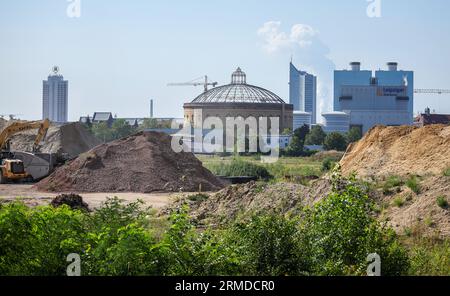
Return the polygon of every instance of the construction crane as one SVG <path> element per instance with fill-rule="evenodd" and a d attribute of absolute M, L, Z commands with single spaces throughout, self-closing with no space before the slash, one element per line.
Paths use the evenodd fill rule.
<path fill-rule="evenodd" d="M 189 82 L 181 83 L 169 83 L 168 86 L 204 86 L 204 91 L 207 92 L 208 90 L 208 86 L 216 87 L 218 84 L 218 82 L 210 82 L 207 75 L 204 76 L 200 77 Z M 200 82 L 197 80 L 201 80 L 199 79 L 204 79 L 204 81 Z"/>
<path fill-rule="evenodd" d="M 445 94 L 450 94 L 450 89 L 416 89 L 415 88 L 414 93 L 419 94 L 436 94 L 440 95 Z"/>

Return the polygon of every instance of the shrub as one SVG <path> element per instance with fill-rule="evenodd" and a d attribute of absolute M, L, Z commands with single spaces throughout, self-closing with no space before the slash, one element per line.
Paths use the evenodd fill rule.
<path fill-rule="evenodd" d="M 166 275 L 200 276 L 213 275 L 231 275 L 236 274 L 240 263 L 235 259 L 236 253 L 234 249 L 224 244 L 222 236 L 210 231 L 198 232 L 194 227 L 190 220 L 187 207 L 183 207 L 179 212 L 175 212 L 171 214 L 170 220 L 172 224 L 166 234 L 161 244 L 162 248 L 162 255 L 167 266 Z"/>
<path fill-rule="evenodd" d="M 206 200 L 210 197 L 208 195 L 200 193 L 196 194 L 188 196 L 188 199 L 194 202 L 201 202 Z"/>
<path fill-rule="evenodd" d="M 443 174 L 445 176 L 450 177 L 450 167 L 446 169 Z"/>
<path fill-rule="evenodd" d="M 399 176 L 389 176 L 383 185 L 383 193 L 386 195 L 392 194 L 392 190 L 393 188 L 402 186 L 404 184 L 402 180 Z"/>
<path fill-rule="evenodd" d="M 239 176 L 243 176 L 256 177 L 260 179 L 268 179 L 273 178 L 268 171 L 264 166 L 259 165 L 249 162 L 238 159 L 232 159 L 231 163 L 223 164 L 218 164 L 211 167 L 211 170 L 217 175 L 231 177 Z"/>
<path fill-rule="evenodd" d="M 0 275 L 64 275 L 66 268 L 66 256 L 71 253 L 81 253 L 84 241 L 83 228 L 84 215 L 78 211 L 73 211 L 67 206 L 63 206 L 58 208 L 48 207 L 40 207 L 33 209 L 29 209 L 25 205 L 18 203 L 12 203 L 2 207 L 0 211 L 0 261 Z"/>
<path fill-rule="evenodd" d="M 356 183 L 355 178 L 345 181 L 348 185 L 339 191 L 335 191 L 321 202 L 316 205 L 309 216 L 305 228 L 311 241 L 311 250 L 313 250 L 313 261 L 315 265 L 314 274 L 327 275 L 364 274 L 367 266 L 366 260 L 367 254 L 376 253 L 383 258 L 382 275 L 397 275 L 404 274 L 409 266 L 406 251 L 398 244 L 394 230 L 382 228 L 371 214 L 373 207 L 372 203 L 364 192 Z"/>
<path fill-rule="evenodd" d="M 395 206 L 399 207 L 399 208 L 404 206 L 406 201 L 405 200 L 404 198 L 400 197 L 396 197 L 393 202 Z"/>
<path fill-rule="evenodd" d="M 415 176 L 411 176 L 406 182 L 407 187 L 409 187 L 414 193 L 419 194 L 421 191 L 421 189 L 418 178 Z"/>
<path fill-rule="evenodd" d="M 410 263 L 409 274 L 416 276 L 446 276 L 450 275 L 450 242 L 449 239 L 432 243 L 423 240 L 410 250 Z"/>
<path fill-rule="evenodd" d="M 272 215 L 268 216 L 253 216 L 250 221 L 242 223 L 234 224 L 229 240 L 230 244 L 240 246 L 240 260 L 243 267 L 243 274 L 261 276 L 271 276 L 298 275 L 306 272 L 310 270 L 308 251 L 301 242 L 302 238 L 302 234 L 298 226 L 298 221 L 286 218 L 280 215 Z"/>
<path fill-rule="evenodd" d="M 436 201 L 439 207 L 443 208 L 447 208 L 448 206 L 448 201 L 446 197 L 444 196 L 439 196 Z"/>
<path fill-rule="evenodd" d="M 322 171 L 326 172 L 327 171 L 331 170 L 335 164 L 336 162 L 331 158 L 328 157 L 322 161 Z"/>
<path fill-rule="evenodd" d="M 345 151 L 347 147 L 347 140 L 345 136 L 340 133 L 336 132 L 334 132 L 327 135 L 324 142 L 324 149 L 326 150 L 330 150 Z"/>

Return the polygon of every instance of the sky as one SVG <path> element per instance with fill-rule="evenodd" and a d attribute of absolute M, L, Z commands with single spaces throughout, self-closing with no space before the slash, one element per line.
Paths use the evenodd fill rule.
<path fill-rule="evenodd" d="M 166 86 L 172 82 L 186 82 L 205 75 L 222 84 L 228 84 L 235 69 L 240 66 L 247 75 L 247 82 L 269 89 L 288 102 L 289 63 L 292 59 L 297 68 L 309 71 L 318 76 L 319 85 L 320 111 L 331 111 L 333 69 L 347 69 L 350 61 L 361 61 L 363 69 L 386 69 L 386 62 L 397 61 L 400 69 L 415 71 L 415 88 L 450 88 L 450 37 L 450 3 L 446 0 L 277 0 L 229 0 L 225 1 L 187 0 L 155 1 L 139 0 L 0 0 L 0 114 L 19 114 L 22 119 L 40 119 L 42 115 L 42 80 L 46 79 L 54 65 L 58 65 L 61 73 L 69 82 L 69 119 L 73 121 L 96 111 L 109 111 L 121 117 L 149 117 L 149 99 L 155 100 L 155 117 L 183 117 L 183 104 L 189 102 L 202 92 L 202 87 L 185 86 L 175 87 Z M 450 113 L 450 95 L 415 95 L 415 112 L 423 111 L 427 106 L 439 113 Z"/>

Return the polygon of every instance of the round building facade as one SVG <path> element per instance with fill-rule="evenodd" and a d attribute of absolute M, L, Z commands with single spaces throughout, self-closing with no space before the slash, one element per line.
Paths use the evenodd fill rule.
<path fill-rule="evenodd" d="M 270 117 L 279 118 L 279 133 L 286 129 L 292 130 L 293 126 L 293 105 L 287 104 L 278 96 L 269 90 L 253 85 L 247 84 L 246 75 L 239 67 L 232 75 L 231 83 L 229 84 L 213 88 L 201 94 L 191 102 L 184 104 L 184 116 L 185 122 L 190 124 L 193 128 L 203 128 L 203 123 L 205 119 L 212 117 L 220 119 L 225 128 L 227 118 L 244 118 L 242 119 L 255 118 L 258 123 L 260 118 L 267 119 L 268 127 L 271 127 Z"/>

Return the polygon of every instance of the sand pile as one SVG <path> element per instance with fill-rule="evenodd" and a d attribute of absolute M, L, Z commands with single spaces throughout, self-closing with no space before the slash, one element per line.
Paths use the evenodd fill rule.
<path fill-rule="evenodd" d="M 359 176 L 373 176 L 377 177 L 393 175 L 397 175 L 402 176 L 411 174 L 422 175 L 430 174 L 437 175 L 442 175 L 443 171 L 450 166 L 450 126 L 438 125 L 432 125 L 421 128 L 407 126 L 397 127 L 387 127 L 379 126 L 375 127 L 368 132 L 362 140 L 352 145 L 348 150 L 344 158 L 341 160 L 342 170 L 344 174 L 348 174 L 352 172 L 357 172 Z"/>
<path fill-rule="evenodd" d="M 200 186 L 203 191 L 217 191 L 223 186 L 220 180 L 202 166 L 201 162 L 191 153 L 175 153 L 171 147 L 171 137 L 165 134 L 153 132 L 139 133 L 135 135 L 98 146 L 58 169 L 51 175 L 36 185 L 39 190 L 62 192 L 140 192 L 144 193 L 155 192 L 193 192 L 198 191 Z"/>
<path fill-rule="evenodd" d="M 253 181 L 249 183 L 229 186 L 218 192 L 211 194 L 205 199 L 192 199 L 196 196 L 186 196 L 177 200 L 162 211 L 162 214 L 169 214 L 172 210 L 177 209 L 188 202 L 190 210 L 190 215 L 201 224 L 210 225 L 216 225 L 233 221 L 236 219 L 245 218 L 255 214 L 280 213 L 286 214 L 287 213 L 294 215 L 298 214 L 299 209 L 306 205 L 311 205 L 328 195 L 331 190 L 331 185 L 329 181 L 324 179 L 311 181 L 311 185 L 307 187 L 300 184 L 288 183 L 280 183 L 270 184 Z"/>
<path fill-rule="evenodd" d="M 47 136 L 41 143 L 41 153 L 50 153 L 65 154 L 70 158 L 76 157 L 80 154 L 85 152 L 102 143 L 86 129 L 82 123 L 71 123 L 70 124 L 60 125 L 56 125 L 52 124 L 48 131 Z M 31 151 L 35 139 L 37 134 L 37 130 L 30 130 L 14 135 L 11 139 L 11 151 Z M 8 126 L 11 122 L 3 120 L 0 120 L 0 130 Z"/>

